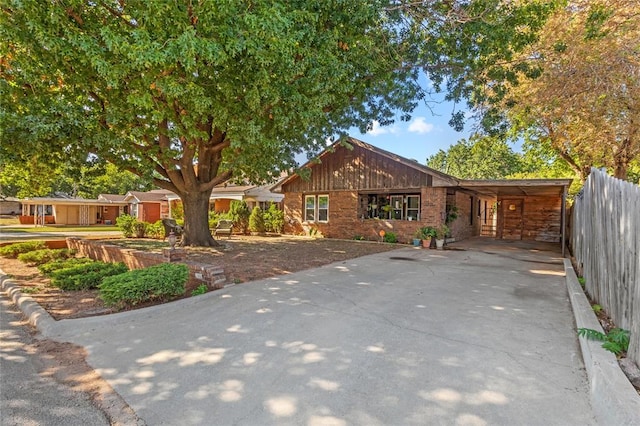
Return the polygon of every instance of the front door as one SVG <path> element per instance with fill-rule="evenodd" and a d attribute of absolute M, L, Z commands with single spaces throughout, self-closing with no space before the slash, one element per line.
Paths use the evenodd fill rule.
<path fill-rule="evenodd" d="M 502 199 L 503 211 L 503 227 L 502 238 L 510 240 L 522 240 L 523 220 L 523 199 Z"/>

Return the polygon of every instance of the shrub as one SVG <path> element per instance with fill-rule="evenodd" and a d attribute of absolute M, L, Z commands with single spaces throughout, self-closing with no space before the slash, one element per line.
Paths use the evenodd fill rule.
<path fill-rule="evenodd" d="M 192 290 L 191 295 L 191 296 L 195 296 L 204 294 L 206 293 L 208 289 L 206 285 L 205 284 L 201 284 L 196 288 Z"/>
<path fill-rule="evenodd" d="M 0 256 L 8 258 L 17 258 L 19 254 L 25 253 L 36 250 L 46 249 L 46 244 L 42 241 L 30 241 L 24 242 L 11 244 L 0 248 Z"/>
<path fill-rule="evenodd" d="M 164 263 L 143 269 L 133 270 L 115 277 L 106 277 L 99 287 L 101 298 L 107 306 L 113 306 L 117 308 L 134 305 L 157 299 L 165 299 L 181 295 L 186 291 L 185 284 L 189 275 L 187 266 L 182 264 Z"/>
<path fill-rule="evenodd" d="M 138 238 L 144 238 L 146 233 L 147 226 L 150 224 L 146 222 L 137 222 L 133 224 L 134 233 L 137 239 Z"/>
<path fill-rule="evenodd" d="M 229 219 L 233 221 L 235 227 L 239 233 L 246 233 L 248 228 L 250 212 L 248 207 L 245 201 L 232 200 L 230 204 Z"/>
<path fill-rule="evenodd" d="M 125 273 L 129 269 L 122 263 L 108 263 L 95 261 L 97 262 L 82 264 L 59 270 L 52 272 L 52 285 L 64 290 L 82 290 L 96 288 L 100 285 L 104 278 Z"/>
<path fill-rule="evenodd" d="M 134 217 L 128 214 L 124 214 L 119 216 L 116 220 L 116 224 L 118 228 L 122 231 L 124 237 L 129 238 L 133 237 L 135 233 L 135 225 L 139 221 Z"/>
<path fill-rule="evenodd" d="M 271 203 L 268 210 L 264 212 L 263 217 L 264 217 L 265 227 L 268 232 L 282 233 L 284 225 L 284 212 L 278 208 L 275 203 Z"/>
<path fill-rule="evenodd" d="M 388 232 L 384 235 L 383 240 L 384 242 L 389 243 L 397 243 L 397 236 L 395 233 L 391 232 Z"/>
<path fill-rule="evenodd" d="M 265 226 L 262 209 L 256 206 L 253 210 L 249 218 L 249 230 L 252 232 L 261 233 L 265 233 Z"/>
<path fill-rule="evenodd" d="M 616 328 L 611 329 L 607 335 L 596 330 L 584 328 L 578 328 L 578 336 L 583 336 L 590 340 L 603 341 L 602 348 L 613 353 L 618 356 L 624 352 L 628 351 L 630 340 L 630 332 L 627 330 Z"/>
<path fill-rule="evenodd" d="M 18 255 L 18 260 L 31 265 L 41 265 L 54 260 L 60 259 L 64 259 L 73 257 L 76 251 L 64 248 L 62 249 L 45 249 L 37 250 L 25 253 Z"/>
<path fill-rule="evenodd" d="M 41 273 L 46 276 L 50 276 L 55 271 L 63 269 L 69 268 L 83 264 L 91 263 L 95 262 L 91 259 L 87 258 L 69 258 L 67 259 L 62 259 L 54 260 L 44 264 L 39 265 L 38 268 Z"/>
<path fill-rule="evenodd" d="M 146 225 L 145 233 L 149 238 L 158 239 L 164 239 L 164 227 L 161 220 L 159 220 L 152 224 L 148 223 Z"/>

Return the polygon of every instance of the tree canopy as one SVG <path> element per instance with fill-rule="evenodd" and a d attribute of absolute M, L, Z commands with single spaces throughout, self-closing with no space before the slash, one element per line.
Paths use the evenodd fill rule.
<path fill-rule="evenodd" d="M 636 0 L 609 0 L 605 1 L 571 0 L 559 3 L 538 33 L 537 39 L 520 51 L 506 68 L 514 77 L 505 85 L 487 85 L 486 96 L 475 104 L 480 110 L 491 111 L 488 116 L 504 118 L 503 124 L 510 125 L 512 134 L 522 137 L 531 143 L 552 148 L 583 181 L 592 166 L 608 168 L 617 177 L 625 179 L 629 176 L 629 168 L 640 156 L 640 42 L 640 17 Z"/>
<path fill-rule="evenodd" d="M 397 13 L 383 13 L 388 2 L 372 0 L 359 2 L 273 1 L 179 1 L 127 2 L 114 0 L 50 2 L 4 1 L 0 34 L 5 42 L 2 46 L 3 139 L 0 157 L 16 160 L 41 151 L 54 161 L 67 157 L 81 157 L 91 153 L 138 174 L 156 172 L 155 184 L 179 194 L 185 205 L 185 244 L 210 245 L 215 243 L 206 230 L 206 211 L 211 188 L 235 175 L 263 180 L 293 165 L 294 153 L 324 145 L 326 139 L 357 125 L 364 128 L 375 119 L 384 122 L 398 111 L 410 111 L 420 90 L 415 69 L 401 66 L 403 44 L 397 32 Z"/>
<path fill-rule="evenodd" d="M 523 168 L 521 156 L 513 151 L 506 141 L 499 138 L 475 134 L 468 141 L 464 139 L 453 145 L 447 151 L 441 150 L 428 158 L 426 164 L 430 167 L 448 174 L 465 179 L 501 179 L 513 174 L 520 172 Z"/>

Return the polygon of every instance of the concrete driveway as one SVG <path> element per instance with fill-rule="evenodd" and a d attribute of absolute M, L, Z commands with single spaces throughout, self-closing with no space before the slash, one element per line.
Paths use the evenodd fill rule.
<path fill-rule="evenodd" d="M 167 305 L 103 317 L 62 321 L 55 326 L 56 338 L 84 345 L 90 353 L 88 360 L 149 425 L 263 425 L 274 424 L 293 425 L 508 424 L 545 425 L 594 423 L 585 374 L 560 262 L 547 252 L 524 256 L 466 250 L 439 251 L 404 248 L 276 278 L 247 283 Z"/>

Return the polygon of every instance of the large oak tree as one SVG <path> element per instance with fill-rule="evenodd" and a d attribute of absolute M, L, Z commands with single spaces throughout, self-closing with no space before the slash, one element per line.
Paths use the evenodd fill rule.
<path fill-rule="evenodd" d="M 155 184 L 179 194 L 185 206 L 185 245 L 215 245 L 207 226 L 207 212 L 211 188 L 237 175 L 260 181 L 294 165 L 293 156 L 303 150 L 312 150 L 324 145 L 326 139 L 357 125 L 365 128 L 372 120 L 387 121 L 398 111 L 411 111 L 418 91 L 416 71 L 402 64 L 403 46 L 396 19 L 400 11 L 386 8 L 386 1 L 309 1 L 170 0 L 142 1 L 108 0 L 13 1 L 3 1 L 0 34 L 2 38 L 2 144 L 0 155 L 5 161 L 15 161 L 39 151 L 53 160 L 94 154 L 136 174 L 155 173 Z"/>

